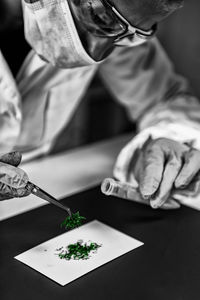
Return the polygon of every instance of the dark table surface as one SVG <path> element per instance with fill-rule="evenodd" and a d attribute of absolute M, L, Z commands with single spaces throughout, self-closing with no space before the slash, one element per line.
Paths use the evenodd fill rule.
<path fill-rule="evenodd" d="M 64 232 L 60 227 L 60 224 L 66 216 L 64 211 L 51 205 L 47 205 L 1 222 L 0 227 L 0 300 L 55 300 L 65 299 L 78 300 L 102 299 L 161 300 L 193 300 L 200 299 L 200 212 L 184 207 L 177 211 L 169 211 L 153 210 L 149 207 L 129 201 L 102 195 L 98 187 L 67 198 L 62 201 L 71 207 L 74 212 L 78 210 L 87 218 L 87 222 L 96 219 L 109 225 L 145 243 L 143 246 L 95 270 L 63 287 L 13 258 L 15 256 L 27 250 Z"/>

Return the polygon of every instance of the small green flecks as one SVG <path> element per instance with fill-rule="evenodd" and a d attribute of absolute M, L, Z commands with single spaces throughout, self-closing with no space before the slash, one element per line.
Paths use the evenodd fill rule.
<path fill-rule="evenodd" d="M 71 259 L 76 260 L 85 260 L 89 259 L 89 255 L 92 251 L 94 253 L 101 245 L 96 244 L 98 243 L 91 242 L 90 244 L 84 243 L 82 242 L 84 241 L 78 241 L 77 243 L 68 245 L 66 248 L 68 250 L 62 251 L 58 254 L 58 255 L 60 259 L 71 260 Z"/>
<path fill-rule="evenodd" d="M 81 217 L 79 212 L 75 212 L 77 213 L 72 214 L 71 218 L 69 215 L 61 224 L 61 227 L 64 227 L 66 229 L 73 229 L 80 226 L 81 224 L 82 226 L 82 221 L 86 219 L 86 218 L 82 216 Z"/>

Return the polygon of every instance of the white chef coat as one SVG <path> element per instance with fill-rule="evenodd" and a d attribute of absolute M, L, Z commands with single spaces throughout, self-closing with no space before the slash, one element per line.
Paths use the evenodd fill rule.
<path fill-rule="evenodd" d="M 0 55 L 0 152 L 7 152 L 15 148 L 24 153 L 24 158 L 30 158 L 49 152 L 57 136 L 69 121 L 82 98 L 95 73 L 98 72 L 107 87 L 111 92 L 116 100 L 126 107 L 127 113 L 132 120 L 138 122 L 138 134 L 128 147 L 133 151 L 137 145 L 141 145 L 150 133 L 154 137 L 170 137 L 182 141 L 194 139 L 200 149 L 200 105 L 198 99 L 193 96 L 185 79 L 175 73 L 172 65 L 158 41 L 155 37 L 150 41 L 138 47 L 127 48 L 119 47 L 115 49 L 111 55 L 100 64 L 77 68 L 59 69 L 41 60 L 32 50 L 25 60 L 15 80 L 12 76 L 1 52 Z M 116 174 L 120 172 L 120 164 L 126 163 L 121 155 Z"/>

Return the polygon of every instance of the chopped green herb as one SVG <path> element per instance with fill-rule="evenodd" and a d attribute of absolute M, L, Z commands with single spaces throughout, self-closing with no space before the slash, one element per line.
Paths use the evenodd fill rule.
<path fill-rule="evenodd" d="M 101 245 L 96 244 L 98 243 L 91 242 L 90 244 L 84 243 L 82 242 L 84 241 L 78 241 L 77 243 L 68 245 L 66 248 L 68 250 L 65 250 L 61 251 L 58 255 L 60 259 L 64 259 L 69 260 L 73 259 L 74 260 L 85 260 L 89 259 L 90 255 L 88 255 L 92 252 L 94 253 Z"/>
<path fill-rule="evenodd" d="M 82 216 L 81 217 L 79 212 L 75 212 L 77 213 L 72 214 L 72 216 L 68 216 L 61 224 L 61 227 L 64 227 L 66 229 L 73 229 L 80 226 L 81 224 L 82 226 L 82 221 L 86 219 L 86 218 Z"/>

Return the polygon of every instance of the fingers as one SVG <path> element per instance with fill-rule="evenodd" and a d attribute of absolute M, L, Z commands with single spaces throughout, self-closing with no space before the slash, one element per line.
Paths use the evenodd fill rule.
<path fill-rule="evenodd" d="M 179 209 L 181 207 L 180 203 L 179 203 L 173 199 L 168 199 L 160 208 L 164 210 L 170 210 Z"/>
<path fill-rule="evenodd" d="M 140 181 L 140 192 L 143 198 L 145 199 L 149 199 L 157 190 L 159 186 L 162 179 L 163 170 L 164 166 L 164 153 L 161 148 L 157 144 L 153 144 L 150 148 L 145 151 L 143 158 L 143 169 L 141 170 L 139 183 Z"/>
<path fill-rule="evenodd" d="M 174 198 L 179 199 L 181 199 L 181 196 L 190 197 L 195 197 L 199 194 L 200 190 L 200 173 L 198 173 L 189 185 L 184 189 L 175 189 L 172 194 Z"/>
<path fill-rule="evenodd" d="M 21 153 L 17 151 L 16 151 L 14 152 L 13 152 L 1 155 L 0 158 L 0 162 L 4 162 L 3 163 L 12 165 L 16 167 L 20 164 L 22 157 Z"/>
<path fill-rule="evenodd" d="M 127 182 L 134 186 L 136 189 L 138 186 L 139 176 L 139 172 L 141 168 L 143 161 L 143 151 L 141 149 L 137 149 L 134 154 L 131 162 L 129 167 L 127 179 Z"/>
<path fill-rule="evenodd" d="M 13 195 L 13 197 L 23 197 L 27 196 L 32 192 L 25 188 L 20 188 L 18 189 L 12 189 Z"/>
<path fill-rule="evenodd" d="M 192 149 L 192 150 L 186 153 L 185 156 L 185 162 L 182 169 L 177 177 L 175 181 L 175 187 L 178 188 L 183 188 L 187 186 L 193 179 L 197 173 L 200 169 L 200 152 L 194 149 Z"/>
<path fill-rule="evenodd" d="M 3 163 L 0 162 L 0 183 L 2 183 L 16 189 L 24 188 L 26 185 L 29 179 L 27 174 L 22 170 L 19 168 L 14 167 L 14 166 Z"/>
<path fill-rule="evenodd" d="M 182 165 L 182 161 L 180 157 L 175 153 L 171 153 L 166 164 L 161 183 L 158 191 L 153 197 L 150 201 L 152 208 L 158 208 L 162 206 L 167 200 L 169 196 L 175 180 L 180 170 Z"/>
<path fill-rule="evenodd" d="M 16 166 L 20 163 L 21 159 L 21 154 L 18 152 L 14 152 L 0 156 L 0 200 L 4 200 L 9 199 L 15 197 L 23 197 L 29 194 L 29 193 L 26 188 L 29 179 L 27 175 L 24 171 L 19 168 L 15 167 Z"/>
<path fill-rule="evenodd" d="M 133 173 L 131 172 L 130 174 L 129 172 L 128 181 L 126 182 L 130 183 L 133 188 L 138 188 L 138 183 Z"/>
<path fill-rule="evenodd" d="M 26 188 L 23 188 L 15 189 L 9 186 L 4 184 L 0 184 L 0 201 L 5 200 L 11 199 L 17 197 L 24 197 L 29 195 L 30 194 L 30 190 L 29 192 Z"/>

